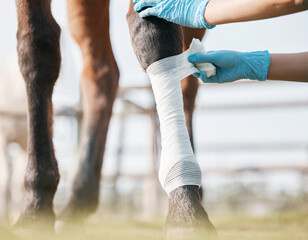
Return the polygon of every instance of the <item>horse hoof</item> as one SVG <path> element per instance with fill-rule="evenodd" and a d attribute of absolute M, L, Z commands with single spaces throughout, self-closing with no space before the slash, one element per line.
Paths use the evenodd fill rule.
<path fill-rule="evenodd" d="M 22 212 L 24 213 L 21 213 L 18 219 L 14 225 L 13 223 L 12 230 L 16 235 L 28 238 L 32 238 L 53 239 L 55 236 L 54 225 L 55 219 L 53 214 L 45 215 L 47 214 L 37 213 L 31 213 L 33 214 Z"/>
<path fill-rule="evenodd" d="M 166 221 L 165 228 L 166 239 L 169 240 L 195 239 L 199 240 L 204 239 L 217 239 L 216 229 L 210 221 L 206 212 L 201 203 L 201 200 L 197 186 L 183 186 L 176 189 L 170 193 L 169 198 L 169 204 L 168 213 Z"/>

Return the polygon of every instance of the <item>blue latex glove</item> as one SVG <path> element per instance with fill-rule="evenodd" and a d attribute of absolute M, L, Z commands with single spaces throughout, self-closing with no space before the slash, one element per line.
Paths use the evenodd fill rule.
<path fill-rule="evenodd" d="M 216 26 L 208 26 L 204 19 L 204 14 L 206 6 L 209 0 L 133 0 L 134 4 L 135 2 L 134 10 L 138 12 L 140 11 L 139 16 L 143 18 L 150 16 L 154 16 L 165 19 L 170 22 L 193 28 L 212 28 Z"/>
<path fill-rule="evenodd" d="M 208 62 L 214 64 L 216 68 L 216 75 L 208 78 L 206 77 L 205 72 L 196 73 L 193 75 L 201 79 L 204 83 L 221 83 L 232 82 L 241 79 L 247 79 L 263 81 L 267 79 L 267 74 L 270 63 L 270 56 L 268 51 L 245 52 L 227 51 L 210 51 L 205 53 L 195 54 L 188 57 L 188 60 L 193 63 L 201 63 Z"/>

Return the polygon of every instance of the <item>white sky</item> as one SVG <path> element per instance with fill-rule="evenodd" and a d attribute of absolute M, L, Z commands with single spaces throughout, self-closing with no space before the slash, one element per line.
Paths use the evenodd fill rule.
<path fill-rule="evenodd" d="M 297 161 L 299 163 L 307 163 L 307 152 L 303 151 L 295 152 L 271 152 L 266 155 L 255 153 L 202 153 L 202 146 L 213 143 L 282 142 L 301 142 L 308 143 L 308 107 L 304 108 L 238 111 L 198 112 L 195 119 L 195 133 L 197 148 L 201 149 L 197 155 L 202 165 L 207 166 L 242 164 L 243 165 L 256 165 L 256 162 L 264 164 L 269 158 L 277 163 Z M 243 51 L 266 50 L 275 53 L 308 51 L 308 11 L 291 15 L 268 20 L 223 25 L 207 32 L 205 42 L 207 50 L 226 49 Z M 275 83 L 267 82 L 240 86 L 236 84 L 213 86 L 199 92 L 197 104 L 224 104 L 248 102 L 271 102 L 303 100 L 308 100 L 308 84 L 294 83 Z M 78 48 L 69 35 L 67 28 L 65 0 L 53 0 L 53 12 L 56 19 L 62 28 L 62 72 L 56 88 L 54 101 L 56 105 L 67 104 L 74 104 L 78 99 L 78 80 L 81 69 L 81 60 Z M 130 42 L 125 16 L 128 4 L 128 0 L 111 0 L 111 35 L 113 48 L 121 73 L 121 85 L 142 85 L 147 84 L 145 77 L 134 55 Z M 133 136 L 135 147 L 141 151 L 127 158 L 123 169 L 142 169 L 146 163 L 137 159 L 148 157 L 151 150 L 149 135 L 149 121 L 145 118 L 141 117 L 129 120 L 128 129 L 125 138 L 127 144 L 131 142 Z M 17 21 L 14 1 L 1 0 L 0 5 L 0 27 L 2 31 L 0 49 L 0 64 L 4 62 L 9 56 L 15 53 Z M 116 147 L 116 123 L 115 121 L 110 130 L 106 156 L 106 167 L 112 164 L 112 146 Z M 65 128 L 59 124 L 59 128 L 55 130 L 59 137 L 63 140 L 63 132 Z M 61 153 L 61 146 L 55 141 L 58 148 Z"/>

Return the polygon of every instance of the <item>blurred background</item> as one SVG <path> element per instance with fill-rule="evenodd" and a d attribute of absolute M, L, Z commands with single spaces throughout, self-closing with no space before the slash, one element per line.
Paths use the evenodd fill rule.
<path fill-rule="evenodd" d="M 194 132 L 197 158 L 203 171 L 204 204 L 211 217 L 232 214 L 250 214 L 256 216 L 262 216 L 281 211 L 308 211 L 308 84 L 273 81 L 257 82 L 244 80 L 236 83 L 219 85 L 211 84 L 202 85 L 198 93 L 194 118 Z M 102 174 L 100 205 L 96 215 L 100 217 L 118 216 L 122 218 L 134 217 L 140 219 L 160 218 L 166 214 L 167 206 L 166 194 L 162 190 L 156 175 L 158 155 L 157 122 L 154 112 L 155 107 L 148 79 L 139 66 L 131 46 L 125 17 L 129 1 L 119 0 L 112 0 L 110 9 L 112 47 L 121 73 L 119 96 L 114 106 L 114 113 L 109 130 Z M 9 210 L 10 219 L 15 219 L 22 205 L 23 199 L 23 177 L 26 160 L 26 103 L 24 85 L 17 66 L 16 41 L 17 20 L 14 1 L 0 1 L 0 28 L 2 29 L 0 51 L 0 216 L 5 216 Z M 61 41 L 62 61 L 61 72 L 54 93 L 53 100 L 56 111 L 54 133 L 54 144 L 61 174 L 61 179 L 55 201 L 57 211 L 67 199 L 72 175 L 77 162 L 80 121 L 79 112 L 79 78 L 82 66 L 80 50 L 69 34 L 66 9 L 66 1 L 52 0 L 53 15 L 62 29 Z M 305 12 L 263 21 L 223 25 L 207 32 L 206 36 L 203 40 L 207 50 L 225 49 L 243 51 L 268 50 L 272 53 L 287 53 L 308 51 L 308 13 Z"/>

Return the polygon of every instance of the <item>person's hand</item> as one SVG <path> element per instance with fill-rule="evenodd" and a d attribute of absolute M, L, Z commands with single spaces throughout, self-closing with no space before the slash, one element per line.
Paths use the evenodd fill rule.
<path fill-rule="evenodd" d="M 204 14 L 206 6 L 209 0 L 133 0 L 134 4 L 135 2 L 134 10 L 141 13 L 138 15 L 143 18 L 150 16 L 154 16 L 165 19 L 170 22 L 193 28 L 212 28 L 216 26 L 207 26 L 207 25 L 204 19 Z"/>
<path fill-rule="evenodd" d="M 204 82 L 211 83 L 219 83 L 232 82 L 241 79 L 247 79 L 263 81 L 267 79 L 267 74 L 270 63 L 270 56 L 268 52 L 269 51 L 246 52 L 226 51 L 211 51 L 204 53 L 195 54 L 188 57 L 188 60 L 193 63 L 201 63 L 208 62 L 214 64 L 216 68 L 216 75 L 211 77 L 207 78 L 204 72 L 196 73 L 193 75 L 199 78 Z"/>

